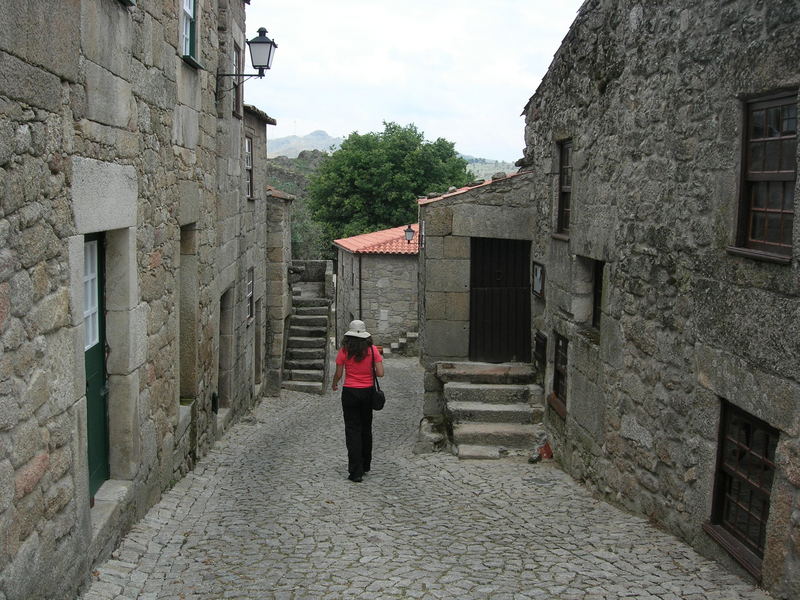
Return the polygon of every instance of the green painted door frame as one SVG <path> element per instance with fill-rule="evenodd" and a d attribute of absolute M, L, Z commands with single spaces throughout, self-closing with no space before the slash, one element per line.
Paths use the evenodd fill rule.
<path fill-rule="evenodd" d="M 110 478 L 107 399 L 108 391 L 105 363 L 105 354 L 106 340 L 105 336 L 104 271 L 104 242 L 102 234 L 85 235 L 84 244 L 84 318 L 85 340 L 85 364 L 87 407 L 87 430 L 90 495 L 92 499 L 103 482 Z"/>

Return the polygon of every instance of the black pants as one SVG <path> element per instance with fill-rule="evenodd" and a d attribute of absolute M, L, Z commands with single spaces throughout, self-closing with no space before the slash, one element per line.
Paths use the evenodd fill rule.
<path fill-rule="evenodd" d="M 351 476 L 362 476 L 364 472 L 369 471 L 371 466 L 372 450 L 372 416 L 371 397 L 373 388 L 356 388 L 342 387 L 342 404 L 345 427 L 345 434 L 348 457 L 348 469 Z"/>

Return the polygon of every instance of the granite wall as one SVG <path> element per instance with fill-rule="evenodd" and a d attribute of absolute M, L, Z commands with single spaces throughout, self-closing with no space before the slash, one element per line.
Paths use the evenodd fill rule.
<path fill-rule="evenodd" d="M 140 1 L 133 7 L 117 0 L 68 0 L 61 2 L 0 0 L 0 397 L 0 597 L 8 599 L 71 598 L 89 575 L 92 562 L 109 554 L 122 534 L 208 450 L 225 425 L 252 404 L 259 389 L 255 380 L 255 319 L 247 317 L 247 272 L 254 268 L 256 300 L 265 298 L 266 215 L 263 206 L 245 198 L 242 171 L 243 124 L 230 90 L 217 86 L 216 70 L 228 72 L 235 42 L 244 49 L 244 3 L 233 0 L 197 0 L 195 61 L 184 60 L 180 49 L 181 3 Z M 104 257 L 109 476 L 90 500 L 87 449 L 87 409 L 84 367 L 84 237 L 99 233 Z M 212 412 L 212 400 L 221 390 L 224 370 L 229 384 L 220 412 Z"/>
<path fill-rule="evenodd" d="M 362 319 L 372 336 L 375 344 L 387 347 L 410 332 L 417 332 L 419 327 L 418 310 L 418 255 L 402 254 L 357 254 L 338 248 L 338 274 L 336 287 L 337 345 L 352 319 Z"/>
<path fill-rule="evenodd" d="M 546 393 L 552 393 L 554 335 L 568 339 L 566 416 L 559 414 L 555 400 L 546 415 L 556 457 L 571 474 L 610 499 L 654 520 L 704 553 L 747 573 L 704 529 L 711 517 L 722 404 L 727 401 L 779 431 L 763 561 L 756 561 L 764 584 L 776 598 L 795 598 L 800 591 L 800 371 L 796 341 L 800 338 L 800 228 L 794 226 L 789 260 L 740 252 L 738 230 L 744 103 L 761 95 L 787 91 L 796 97 L 800 82 L 799 5 L 793 1 L 755 2 L 736 0 L 699 2 L 676 0 L 659 4 L 626 0 L 587 0 L 526 109 L 525 156 L 520 164 L 531 172 L 533 260 L 546 267 L 545 296 L 533 301 L 534 328 L 548 337 Z M 573 141 L 570 231 L 557 234 L 559 147 L 564 140 Z M 601 286 L 600 319 L 593 319 L 592 294 L 595 286 Z"/>

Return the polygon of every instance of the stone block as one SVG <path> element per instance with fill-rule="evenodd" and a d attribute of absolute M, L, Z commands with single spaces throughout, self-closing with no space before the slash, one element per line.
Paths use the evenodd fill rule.
<path fill-rule="evenodd" d="M 453 230 L 453 216 L 451 208 L 447 206 L 436 206 L 428 205 L 422 208 L 421 218 L 424 222 L 424 227 L 426 238 L 426 245 L 430 236 L 443 236 L 450 235 Z"/>
<path fill-rule="evenodd" d="M 61 101 L 61 83 L 59 77 L 51 73 L 24 62 L 12 55 L 0 51 L 0 88 L 11 98 L 54 113 L 58 112 Z M 41 38 L 41 31 L 36 35 Z M 0 13 L 6 12 L 0 9 Z M 0 31 L 4 30 L 0 26 Z"/>
<path fill-rule="evenodd" d="M 622 330 L 620 323 L 617 319 L 611 318 L 608 314 L 604 314 L 600 323 L 600 356 L 602 361 L 610 365 L 616 369 L 621 369 L 624 365 L 624 342 Z"/>
<path fill-rule="evenodd" d="M 433 292 L 427 291 L 425 297 L 425 320 L 447 320 L 447 294 L 443 292 Z"/>
<path fill-rule="evenodd" d="M 456 292 L 452 293 L 445 293 L 446 319 L 452 321 L 469 321 L 470 317 L 470 296 L 469 292 Z"/>
<path fill-rule="evenodd" d="M 86 100 L 86 118 L 107 125 L 122 128 L 127 128 L 133 116 L 134 101 L 130 82 L 117 76 L 104 68 L 89 61 L 84 61 Z"/>
<path fill-rule="evenodd" d="M 426 234 L 424 245 L 424 260 L 433 259 L 440 259 L 445 258 L 444 251 L 444 243 L 445 237 Z"/>
<path fill-rule="evenodd" d="M 444 243 L 443 254 L 443 258 L 465 259 L 469 260 L 471 255 L 471 238 L 453 235 L 442 238 Z"/>
<path fill-rule="evenodd" d="M 442 415 L 442 396 L 440 392 L 424 392 L 423 412 L 423 416 L 428 417 L 437 417 Z"/>
<path fill-rule="evenodd" d="M 109 350 L 107 361 L 108 374 L 127 375 L 145 363 L 147 355 L 147 324 L 148 306 L 143 303 L 131 310 L 109 310 L 106 314 L 106 333 Z"/>
<path fill-rule="evenodd" d="M 14 500 L 17 501 L 31 493 L 36 487 L 49 468 L 49 454 L 45 452 L 41 452 L 30 460 L 23 466 L 16 471 L 14 478 Z"/>
<path fill-rule="evenodd" d="M 183 105 L 176 105 L 173 112 L 172 143 L 193 150 L 197 148 L 199 139 L 199 112 L 193 108 Z"/>
<path fill-rule="evenodd" d="M 426 324 L 425 336 L 426 340 L 425 352 L 429 357 L 464 358 L 468 357 L 469 343 L 469 328 L 467 322 L 435 321 L 429 320 Z"/>
<path fill-rule="evenodd" d="M 129 310 L 136 306 L 139 301 L 139 290 L 138 269 L 136 255 L 136 229 L 131 227 L 106 232 L 106 291 L 105 302 L 107 310 Z"/>
<path fill-rule="evenodd" d="M 80 46 L 83 53 L 86 58 L 121 78 L 130 79 L 131 71 L 132 21 L 128 13 L 115 3 L 101 2 L 82 2 L 80 38 Z"/>
<path fill-rule="evenodd" d="M 45 446 L 45 439 L 36 419 L 31 418 L 18 424 L 11 434 L 12 448 L 10 457 L 14 467 L 18 468 L 27 463 L 41 452 Z"/>
<path fill-rule="evenodd" d="M 134 167 L 109 163 L 81 157 L 74 157 L 72 166 L 73 174 L 72 199 L 77 232 L 84 234 L 136 226 L 137 216 L 138 180 Z"/>
<path fill-rule="evenodd" d="M 590 434 L 596 444 L 601 445 L 604 440 L 606 399 L 601 387 L 595 382 L 579 371 L 573 369 L 570 380 L 569 403 L 569 413 L 573 420 Z"/>
<path fill-rule="evenodd" d="M 15 472 L 9 460 L 4 460 L 0 462 L 0 515 L 10 507 L 16 494 L 16 485 Z"/>
<path fill-rule="evenodd" d="M 514 208 L 499 206 L 488 206 L 472 204 L 454 205 L 452 211 L 452 234 L 457 236 L 472 237 L 483 237 L 505 239 L 518 239 L 527 240 L 534 239 L 537 233 L 533 209 L 529 208 Z"/>
<path fill-rule="evenodd" d="M 71 319 L 69 301 L 69 291 L 65 288 L 61 288 L 54 293 L 44 298 L 34 306 L 29 317 L 29 321 L 31 324 L 29 331 L 31 335 L 39 335 L 48 333 L 59 328 L 69 326 Z"/>
<path fill-rule="evenodd" d="M 446 260 L 430 260 L 426 261 L 426 290 L 432 292 L 468 292 L 470 284 L 470 261 L 464 260 L 448 259 Z"/>
<path fill-rule="evenodd" d="M 110 447 L 109 462 L 112 478 L 129 480 L 135 477 L 141 460 L 139 412 L 139 376 L 138 371 L 127 375 L 111 375 L 108 379 L 109 392 L 108 399 L 109 431 Z"/>

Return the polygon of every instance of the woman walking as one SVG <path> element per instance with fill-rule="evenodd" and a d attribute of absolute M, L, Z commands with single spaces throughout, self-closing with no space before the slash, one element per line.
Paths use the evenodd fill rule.
<path fill-rule="evenodd" d="M 355 482 L 362 482 L 364 474 L 370 470 L 372 454 L 372 406 L 371 397 L 374 386 L 373 375 L 373 363 L 377 377 L 383 377 L 384 373 L 382 356 L 373 345 L 371 335 L 367 332 L 363 321 L 353 320 L 343 338 L 342 345 L 336 357 L 336 368 L 332 383 L 332 390 L 337 391 L 339 382 L 344 372 L 345 377 L 341 398 L 343 410 L 349 474 L 348 479 Z"/>

